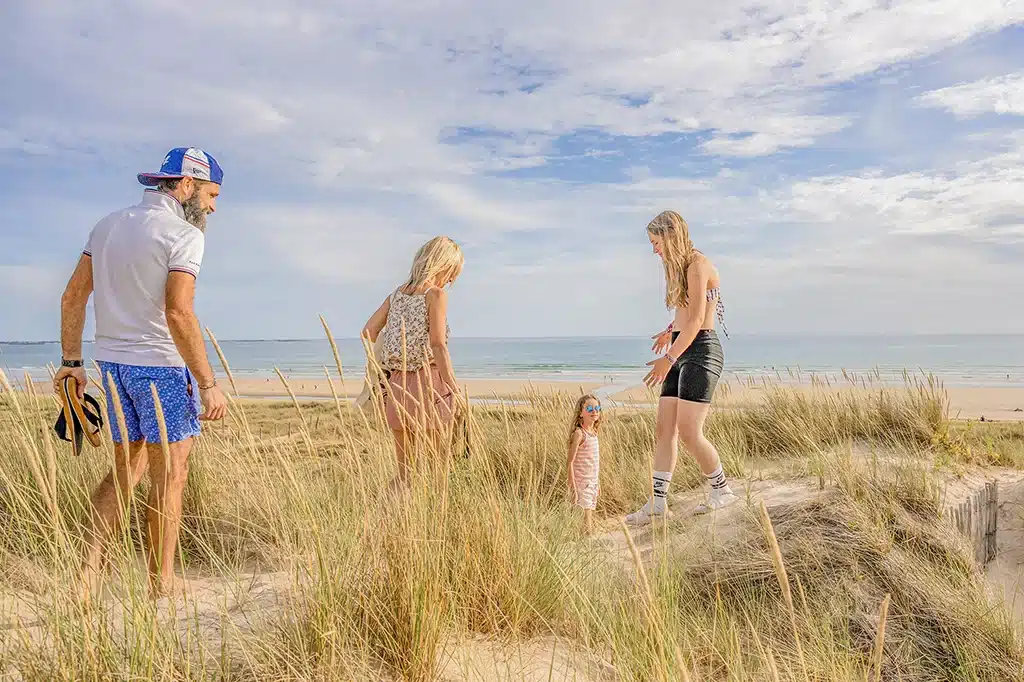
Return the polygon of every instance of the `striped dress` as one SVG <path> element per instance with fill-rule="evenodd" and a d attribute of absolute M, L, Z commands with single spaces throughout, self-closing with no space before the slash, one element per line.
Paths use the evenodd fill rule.
<path fill-rule="evenodd" d="M 573 477 L 576 493 L 575 505 L 585 509 L 595 510 L 599 487 L 599 466 L 600 456 L 598 435 L 590 434 L 585 430 L 581 428 L 583 439 L 577 449 L 572 466 Z"/>

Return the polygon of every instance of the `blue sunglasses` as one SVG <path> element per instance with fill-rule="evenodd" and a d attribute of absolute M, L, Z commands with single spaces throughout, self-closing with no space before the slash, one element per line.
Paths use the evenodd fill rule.
<path fill-rule="evenodd" d="M 585 410 L 589 413 L 600 412 L 601 412 L 601 407 L 599 406 L 594 406 L 590 405 L 592 406 L 586 406 Z"/>

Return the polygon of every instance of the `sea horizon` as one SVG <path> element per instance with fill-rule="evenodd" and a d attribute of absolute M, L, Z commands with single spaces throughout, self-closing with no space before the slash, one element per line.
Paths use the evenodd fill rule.
<path fill-rule="evenodd" d="M 932 375 L 950 385 L 1024 386 L 1024 334 L 956 334 L 928 333 L 906 334 L 748 334 L 720 335 L 725 352 L 726 378 L 779 380 L 783 381 L 850 374 L 885 383 L 903 382 L 907 375 Z M 552 381 L 581 381 L 620 384 L 639 383 L 647 370 L 646 363 L 653 358 L 650 336 L 452 337 L 450 347 L 457 376 L 469 379 L 498 379 Z M 324 367 L 337 374 L 333 353 L 326 337 L 303 339 L 225 339 L 219 341 L 234 375 L 269 377 L 279 368 L 287 377 L 323 377 Z M 27 372 L 44 377 L 48 365 L 59 363 L 60 350 L 58 341 L 0 342 L 0 367 L 9 373 Z M 345 378 L 359 378 L 364 374 L 365 352 L 361 340 L 351 337 L 336 337 Z M 207 350 L 216 370 L 222 371 L 214 347 L 207 342 Z M 86 341 L 83 349 L 90 365 L 94 342 Z"/>
<path fill-rule="evenodd" d="M 819 339 L 882 338 L 890 339 L 901 338 L 928 338 L 939 337 L 962 338 L 995 337 L 1012 337 L 1024 339 L 1024 332 L 981 332 L 975 333 L 953 332 L 917 332 L 895 333 L 863 332 L 771 332 L 730 332 L 729 337 L 717 330 L 723 338 L 785 338 L 802 337 Z M 602 339 L 619 340 L 649 339 L 650 335 L 632 334 L 630 335 L 568 335 L 494 336 L 461 335 L 453 338 L 468 340 L 499 340 L 504 339 L 528 341 L 533 340 L 598 340 Z M 259 338 L 235 337 L 218 338 L 218 342 L 272 342 L 279 343 L 316 341 L 325 340 L 325 336 L 305 337 Z M 0 345 L 43 345 L 60 343 L 60 339 L 44 340 L 9 340 L 0 340 Z M 334 334 L 335 340 L 358 341 L 359 337 Z M 95 343 L 95 338 L 83 339 L 83 343 Z"/>

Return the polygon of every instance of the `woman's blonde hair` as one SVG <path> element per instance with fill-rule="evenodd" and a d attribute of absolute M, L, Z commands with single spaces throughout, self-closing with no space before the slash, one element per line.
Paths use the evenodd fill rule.
<path fill-rule="evenodd" d="M 409 277 L 403 286 L 412 289 L 417 289 L 430 282 L 442 282 L 453 281 L 461 274 L 464 264 L 464 256 L 460 247 L 450 238 L 443 236 L 437 236 L 425 243 L 417 252 L 414 258 Z"/>
<path fill-rule="evenodd" d="M 569 432 L 569 442 L 571 443 L 576 430 L 582 428 L 582 412 L 587 402 L 593 400 L 599 407 L 601 404 L 600 400 L 593 394 L 584 394 L 579 399 L 576 404 Z M 599 415 L 597 420 L 594 425 L 595 432 L 599 430 L 602 417 Z"/>
<path fill-rule="evenodd" d="M 666 307 L 671 308 L 686 307 L 688 290 L 687 283 L 687 271 L 697 252 L 694 248 L 689 235 L 688 225 L 678 212 L 667 210 L 657 215 L 647 226 L 647 232 L 662 239 L 662 258 L 664 266 L 666 283 Z"/>

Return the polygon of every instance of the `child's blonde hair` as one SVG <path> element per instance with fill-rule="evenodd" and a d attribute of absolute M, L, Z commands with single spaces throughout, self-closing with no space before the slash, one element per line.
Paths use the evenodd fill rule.
<path fill-rule="evenodd" d="M 569 440 L 571 443 L 576 430 L 582 428 L 582 412 L 587 402 L 592 400 L 601 406 L 600 400 L 594 394 L 584 394 L 577 401 L 569 432 Z M 594 424 L 594 428 L 595 432 L 599 430 L 602 418 L 600 414 Z"/>
<path fill-rule="evenodd" d="M 417 289 L 428 283 L 440 281 L 444 283 L 455 280 L 461 273 L 464 265 L 464 256 L 460 247 L 452 240 L 445 236 L 437 236 L 425 243 L 417 252 L 414 258 L 409 277 L 404 286 L 410 289 Z"/>
<path fill-rule="evenodd" d="M 662 238 L 662 254 L 666 283 L 666 304 L 669 309 L 686 307 L 688 294 L 687 271 L 697 252 L 692 243 L 686 221 L 676 211 L 668 210 L 657 215 L 647 226 L 647 232 Z"/>

